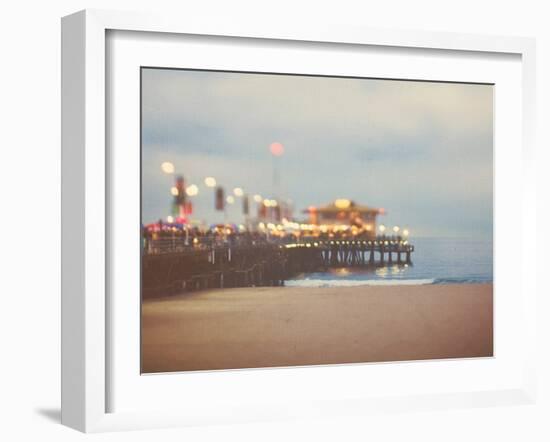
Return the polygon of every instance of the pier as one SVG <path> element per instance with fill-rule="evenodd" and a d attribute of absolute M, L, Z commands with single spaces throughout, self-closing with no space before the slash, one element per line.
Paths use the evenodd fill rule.
<path fill-rule="evenodd" d="M 401 238 L 383 236 L 372 240 L 360 239 L 303 239 L 293 242 L 258 240 L 235 237 L 231 244 L 223 243 L 196 242 L 190 246 L 182 238 L 165 238 L 149 241 L 144 248 L 142 255 L 142 297 L 147 298 L 215 288 L 277 286 L 284 285 L 285 281 L 303 273 L 326 271 L 331 268 L 354 267 L 374 268 L 386 265 L 412 265 L 411 256 L 415 247 Z"/>

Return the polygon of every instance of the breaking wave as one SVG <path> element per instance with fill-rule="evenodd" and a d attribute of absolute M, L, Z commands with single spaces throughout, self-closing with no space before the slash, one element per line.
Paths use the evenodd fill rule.
<path fill-rule="evenodd" d="M 395 279 L 379 280 L 375 279 L 369 280 L 330 279 L 332 280 L 320 279 L 299 279 L 297 280 L 289 280 L 285 281 L 285 286 L 294 287 L 344 287 L 367 286 L 379 286 L 402 285 L 427 285 L 436 283 L 436 279 Z"/>

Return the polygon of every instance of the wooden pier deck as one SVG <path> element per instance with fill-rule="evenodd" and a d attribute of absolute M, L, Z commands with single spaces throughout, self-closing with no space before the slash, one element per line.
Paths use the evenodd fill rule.
<path fill-rule="evenodd" d="M 142 297 L 147 298 L 203 289 L 220 288 L 273 286 L 284 285 L 285 280 L 302 273 L 325 271 L 330 268 L 347 267 L 376 267 L 393 264 L 412 264 L 411 257 L 415 247 L 402 239 L 381 238 L 374 240 L 309 240 L 291 243 L 265 242 L 232 245 L 224 244 L 200 245 L 193 247 L 186 246 L 181 240 L 166 238 L 149 243 L 142 256 Z"/>

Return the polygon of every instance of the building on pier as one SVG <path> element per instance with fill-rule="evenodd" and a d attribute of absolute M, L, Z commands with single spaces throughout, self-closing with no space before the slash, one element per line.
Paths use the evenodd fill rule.
<path fill-rule="evenodd" d="M 347 228 L 352 228 L 360 230 L 367 238 L 376 238 L 377 216 L 385 213 L 384 209 L 369 207 L 371 206 L 360 205 L 353 201 L 346 199 L 338 199 L 328 205 L 316 207 L 311 206 L 303 212 L 309 215 L 309 221 L 311 225 L 326 226 L 330 229 L 334 229 L 335 226 L 341 226 Z"/>

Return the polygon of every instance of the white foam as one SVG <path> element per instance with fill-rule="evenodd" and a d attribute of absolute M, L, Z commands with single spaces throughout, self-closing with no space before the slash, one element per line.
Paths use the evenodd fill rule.
<path fill-rule="evenodd" d="M 289 280 L 285 281 L 285 286 L 294 287 L 344 287 L 367 286 L 381 286 L 404 285 L 425 285 L 434 283 L 436 279 L 399 279 L 377 280 L 345 280 L 335 279 L 331 280 L 313 279 L 304 279 L 300 280 Z"/>

